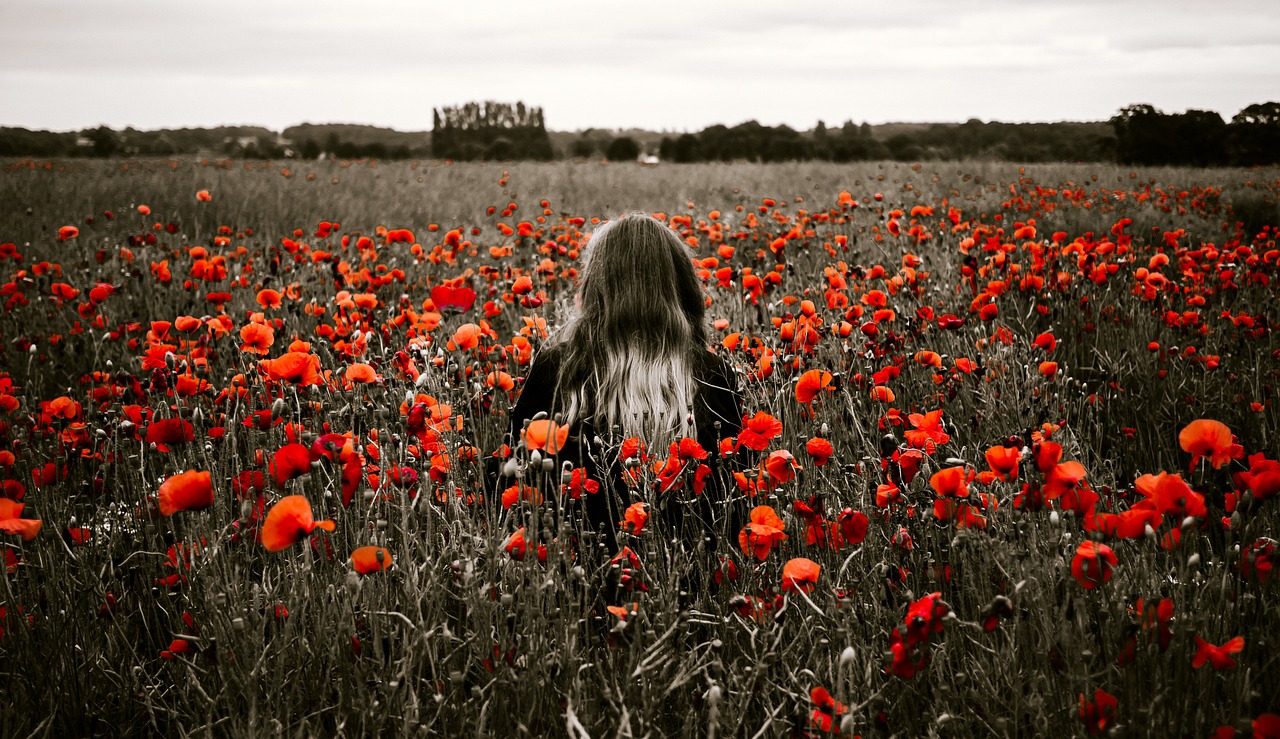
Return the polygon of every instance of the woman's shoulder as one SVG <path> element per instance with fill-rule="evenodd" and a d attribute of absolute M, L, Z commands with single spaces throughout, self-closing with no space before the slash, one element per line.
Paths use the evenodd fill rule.
<path fill-rule="evenodd" d="M 694 370 L 696 380 L 703 384 L 711 385 L 729 390 L 736 390 L 738 384 L 736 375 L 730 363 L 723 357 L 713 352 L 700 349 L 697 353 L 697 360 Z"/>
<path fill-rule="evenodd" d="M 563 346 L 558 344 L 545 344 L 537 349 L 534 353 L 527 374 L 531 376 L 536 374 L 545 376 L 549 375 L 554 377 L 558 373 L 563 357 Z"/>

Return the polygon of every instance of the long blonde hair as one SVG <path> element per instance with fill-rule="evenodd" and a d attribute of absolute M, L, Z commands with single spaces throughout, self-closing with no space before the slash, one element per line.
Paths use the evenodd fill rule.
<path fill-rule="evenodd" d="M 692 266 L 690 251 L 677 234 L 665 224 L 647 214 L 633 213 L 595 228 L 586 248 L 576 309 L 557 339 L 563 351 L 556 393 L 567 423 L 590 419 L 601 435 L 618 427 L 625 436 L 639 436 L 657 448 L 680 436 L 692 436 L 692 411 L 695 392 L 694 368 L 707 348 L 704 294 Z"/>

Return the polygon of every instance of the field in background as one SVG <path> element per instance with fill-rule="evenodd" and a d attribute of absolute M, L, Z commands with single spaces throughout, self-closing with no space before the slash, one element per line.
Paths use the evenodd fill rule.
<path fill-rule="evenodd" d="M 845 730 L 862 736 L 1069 734 L 1206 735 L 1222 725 L 1265 736 L 1277 702 L 1276 512 L 1279 345 L 1277 338 L 1277 170 L 1136 170 L 1103 165 L 903 164 L 688 165 L 190 162 L 7 162 L 0 177 L 0 344 L 0 525 L 9 570 L 0 597 L 0 657 L 7 677 L 4 734 L 371 734 L 772 735 Z M 687 552 L 669 545 L 656 515 L 627 543 L 636 556 L 611 564 L 569 518 L 548 515 L 579 492 L 529 461 L 536 440 L 502 438 L 524 368 L 569 299 L 578 251 L 594 220 L 634 210 L 659 213 L 694 245 L 721 351 L 741 373 L 745 411 L 764 433 L 722 444 L 751 463 L 731 486 L 755 513 L 745 537 L 721 516 L 718 550 Z M 655 449 L 637 469 L 636 502 L 693 494 L 698 460 Z M 259 539 L 284 495 L 302 495 L 334 527 L 270 552 Z M 508 441 L 528 483 L 545 482 L 552 495 L 492 488 L 485 462 Z M 207 471 L 212 501 L 178 473 Z M 692 570 L 703 586 L 682 597 L 681 577 Z"/>

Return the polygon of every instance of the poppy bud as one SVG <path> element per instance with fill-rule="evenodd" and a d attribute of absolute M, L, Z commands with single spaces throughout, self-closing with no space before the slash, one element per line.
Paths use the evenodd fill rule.
<path fill-rule="evenodd" d="M 530 462 L 531 466 L 540 466 L 543 458 L 541 452 L 535 449 L 531 452 L 530 457 Z"/>
<path fill-rule="evenodd" d="M 502 468 L 502 475 L 506 477 L 512 477 L 516 476 L 518 466 L 515 458 L 507 459 Z"/>
<path fill-rule="evenodd" d="M 1060 525 L 1060 516 L 1056 510 L 1051 512 L 1049 518 L 1051 525 L 1056 526 Z"/>
<path fill-rule="evenodd" d="M 283 398 L 278 398 L 272 403 L 271 410 L 273 419 L 281 417 L 283 415 L 285 408 L 285 403 Z"/>
<path fill-rule="evenodd" d="M 346 577 L 346 586 L 350 594 L 354 596 L 358 593 L 361 587 L 361 581 L 358 573 L 354 570 L 348 570 Z"/>
<path fill-rule="evenodd" d="M 842 669 L 845 668 L 853 663 L 856 657 L 856 653 L 852 646 L 847 646 L 842 652 L 839 658 L 839 664 Z"/>
<path fill-rule="evenodd" d="M 1187 560 L 1187 566 L 1190 568 L 1197 568 L 1200 564 L 1201 560 L 1200 555 L 1197 553 L 1189 556 Z"/>

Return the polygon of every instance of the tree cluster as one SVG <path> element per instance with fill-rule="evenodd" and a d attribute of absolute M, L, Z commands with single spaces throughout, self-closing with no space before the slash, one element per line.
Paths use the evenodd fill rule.
<path fill-rule="evenodd" d="M 1116 135 L 1116 160 L 1123 164 L 1213 166 L 1231 165 L 1250 166 L 1280 163 L 1280 102 L 1251 104 L 1240 111 L 1228 123 L 1215 111 L 1191 110 L 1178 114 L 1165 113 L 1148 104 L 1130 105 L 1109 120 Z"/>
<path fill-rule="evenodd" d="M 630 161 L 652 153 L 669 162 L 747 161 L 982 160 L 1030 162 L 1076 161 L 1179 166 L 1248 166 L 1280 163 L 1280 102 L 1257 103 L 1244 108 L 1227 123 L 1217 112 L 1196 110 L 1171 115 L 1146 104 L 1127 106 L 1107 122 L 1008 123 L 971 120 L 964 123 L 858 125 L 848 120 L 840 128 L 829 128 L 820 120 L 811 132 L 750 121 L 733 126 L 714 125 L 695 133 L 665 135 L 634 129 L 614 132 L 592 129 L 577 133 L 548 133 L 541 108 L 517 103 L 473 103 L 433 110 L 433 131 L 405 132 L 372 126 L 341 124 L 301 124 L 277 134 L 263 127 L 231 126 L 204 129 L 114 130 L 104 125 L 76 132 L 52 132 L 0 126 L 0 156 L 138 156 L 217 155 L 254 158 L 317 157 L 398 159 L 421 157 L 461 160 L 552 159 L 558 157 L 604 157 L 612 161 Z"/>
<path fill-rule="evenodd" d="M 495 160 L 518 159 L 548 160 L 554 158 L 541 107 L 527 107 L 520 101 L 514 105 L 489 101 L 433 110 L 432 153 L 435 158 L 459 160 Z"/>

